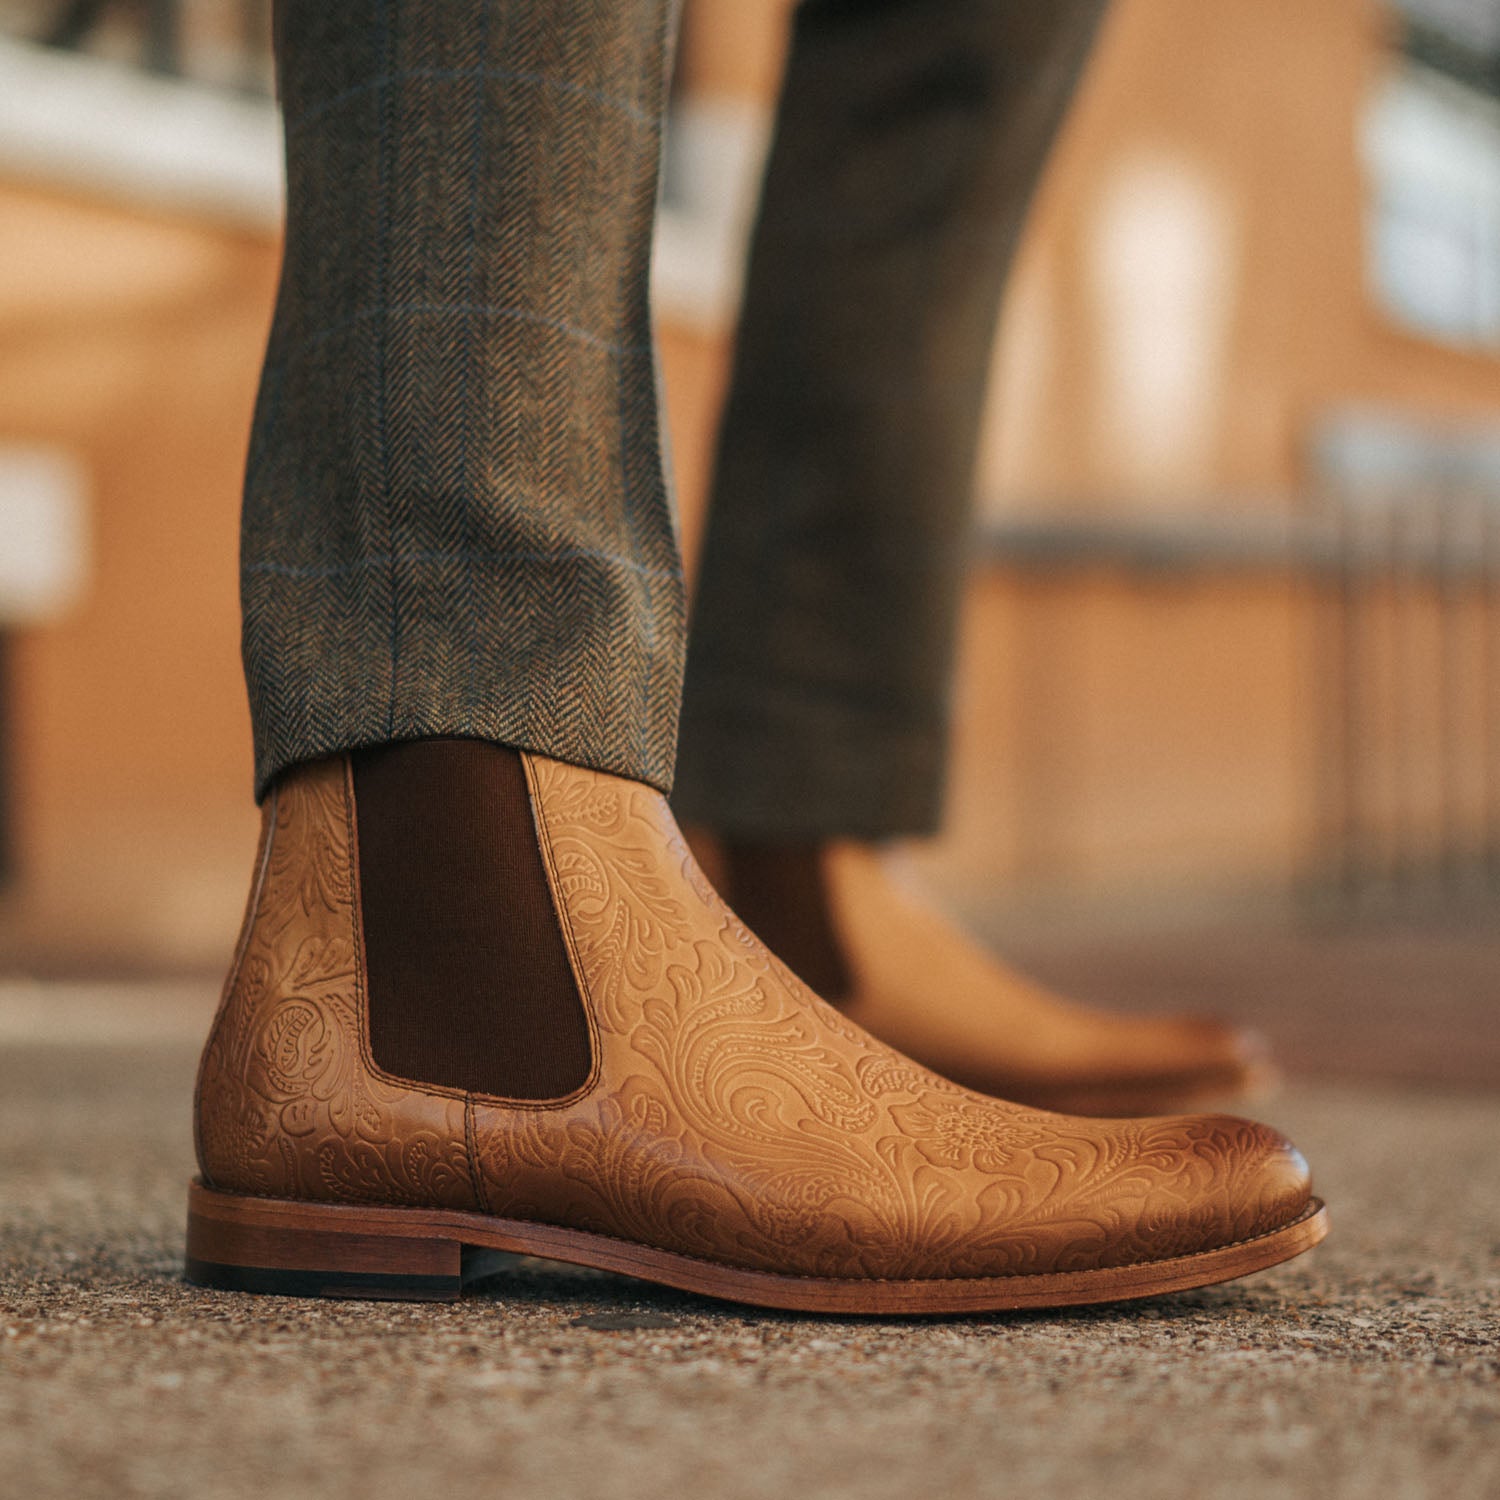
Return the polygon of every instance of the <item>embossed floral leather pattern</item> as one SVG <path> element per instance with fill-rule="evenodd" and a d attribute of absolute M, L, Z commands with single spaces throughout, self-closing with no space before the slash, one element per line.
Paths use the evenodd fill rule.
<path fill-rule="evenodd" d="M 589 1018 L 594 1064 L 587 1084 L 569 1098 L 537 1105 L 476 1096 L 388 1077 L 373 1066 L 366 1035 L 352 798 L 342 759 L 304 767 L 285 778 L 267 809 L 267 830 L 242 944 L 202 1065 L 198 1104 L 199 1156 L 206 1182 L 226 1191 L 321 1201 L 458 1208 L 567 1226 L 742 1267 L 834 1278 L 967 1278 L 1118 1266 L 1199 1252 L 1264 1234 L 1294 1220 L 1309 1202 L 1306 1165 L 1273 1130 L 1216 1115 L 1124 1121 L 1084 1120 L 1026 1110 L 959 1089 L 874 1040 L 804 989 L 719 900 L 694 863 L 660 794 L 642 784 L 529 755 L 525 758 L 542 850 Z"/>

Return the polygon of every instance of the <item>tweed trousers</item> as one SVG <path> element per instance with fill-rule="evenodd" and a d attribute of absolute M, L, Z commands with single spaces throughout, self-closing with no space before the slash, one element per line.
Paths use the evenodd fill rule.
<path fill-rule="evenodd" d="M 931 828 L 940 802 L 952 651 L 983 387 L 999 296 L 1026 207 L 1106 0 L 805 0 L 799 12 L 752 256 L 683 692 L 685 601 L 673 512 L 664 470 L 647 286 L 672 0 L 347 0 L 337 7 L 277 0 L 278 75 L 286 122 L 289 215 L 283 274 L 251 437 L 242 533 L 243 645 L 261 793 L 286 765 L 343 749 L 430 734 L 487 738 L 669 788 L 682 703 L 679 811 L 722 828 L 758 836 L 889 835 Z"/>
<path fill-rule="evenodd" d="M 675 525 L 662 465 L 647 285 L 672 13 L 671 0 L 279 0 L 275 13 L 278 78 L 287 141 L 287 226 L 282 277 L 252 430 L 242 522 L 243 652 L 255 734 L 257 791 L 290 763 L 389 740 L 445 735 L 491 739 L 667 787 L 672 775 L 684 643 L 684 592 Z"/>
<path fill-rule="evenodd" d="M 675 806 L 682 818 L 758 840 L 874 837 L 930 833 L 939 817 L 947 747 L 952 658 L 970 528 L 973 472 L 999 301 L 1029 203 L 1091 45 L 1106 0 L 812 0 L 798 14 L 752 252 L 690 634 Z"/>

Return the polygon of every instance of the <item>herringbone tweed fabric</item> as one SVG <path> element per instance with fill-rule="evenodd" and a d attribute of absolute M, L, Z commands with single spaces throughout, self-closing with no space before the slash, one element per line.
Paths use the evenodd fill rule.
<path fill-rule="evenodd" d="M 692 627 L 675 800 L 680 815 L 732 833 L 761 838 L 878 837 L 931 831 L 938 817 L 946 753 L 949 683 L 984 385 L 1003 280 L 1036 182 L 1090 47 L 1104 0 L 808 0 L 799 13 L 751 262 Z"/>
<path fill-rule="evenodd" d="M 647 280 L 672 0 L 280 0 L 275 21 L 289 173 L 284 272 L 252 432 L 242 536 L 243 649 L 255 731 L 258 791 L 289 763 L 360 745 L 428 735 L 482 736 L 666 787 L 671 777 L 681 676 L 683 593 L 675 530 L 661 463 Z"/>

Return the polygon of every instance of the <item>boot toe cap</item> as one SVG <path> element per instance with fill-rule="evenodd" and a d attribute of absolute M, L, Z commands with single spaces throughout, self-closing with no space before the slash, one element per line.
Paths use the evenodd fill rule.
<path fill-rule="evenodd" d="M 1305 1213 L 1311 1201 L 1311 1174 L 1305 1158 L 1290 1140 L 1270 1126 L 1231 1116 L 1201 1116 L 1178 1124 L 1180 1169 L 1161 1185 L 1158 1214 L 1147 1217 L 1158 1225 L 1161 1238 L 1176 1245 L 1157 1243 L 1156 1253 L 1196 1253 L 1249 1240 L 1284 1227 Z"/>

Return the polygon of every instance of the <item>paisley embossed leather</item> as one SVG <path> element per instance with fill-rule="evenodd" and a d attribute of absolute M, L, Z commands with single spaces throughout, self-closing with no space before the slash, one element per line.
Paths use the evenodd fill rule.
<path fill-rule="evenodd" d="M 526 764 L 543 856 L 589 1020 L 593 1064 L 586 1084 L 568 1098 L 542 1103 L 502 1100 L 390 1078 L 373 1065 L 366 1032 L 356 841 L 347 765 L 339 758 L 290 773 L 268 804 L 265 846 L 239 955 L 203 1061 L 198 1100 L 199 1154 L 205 1182 L 228 1192 L 331 1203 L 457 1208 L 589 1231 L 737 1267 L 832 1278 L 974 1278 L 1124 1266 L 1205 1251 L 1266 1234 L 1297 1219 L 1310 1202 L 1307 1168 L 1293 1148 L 1269 1128 L 1221 1116 L 1101 1122 L 1040 1113 L 961 1090 L 878 1042 L 805 990 L 720 901 L 687 851 L 661 794 L 642 784 L 528 755 Z"/>

